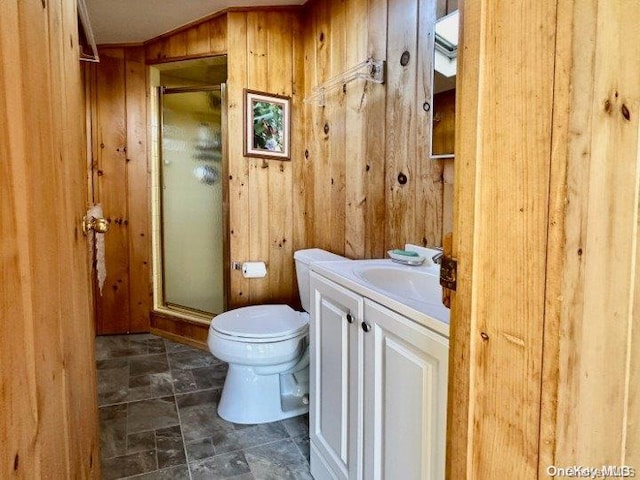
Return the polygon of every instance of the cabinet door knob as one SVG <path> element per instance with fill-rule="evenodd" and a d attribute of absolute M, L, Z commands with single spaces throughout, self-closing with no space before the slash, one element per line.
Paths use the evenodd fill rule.
<path fill-rule="evenodd" d="M 346 318 L 347 320 L 350 324 L 354 322 L 354 319 L 350 313 L 348 314 L 347 314 Z"/>
<path fill-rule="evenodd" d="M 362 329 L 366 332 L 369 332 L 371 329 L 371 325 L 368 323 L 364 321 L 361 324 Z"/>

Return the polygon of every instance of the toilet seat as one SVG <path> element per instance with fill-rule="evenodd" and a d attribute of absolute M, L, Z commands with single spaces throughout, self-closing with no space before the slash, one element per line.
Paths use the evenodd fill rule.
<path fill-rule="evenodd" d="M 220 336 L 232 340 L 255 343 L 262 343 L 283 341 L 298 336 L 306 334 L 309 322 L 308 314 L 296 311 L 287 305 L 258 305 L 239 308 L 221 314 L 212 319 L 211 329 Z"/>

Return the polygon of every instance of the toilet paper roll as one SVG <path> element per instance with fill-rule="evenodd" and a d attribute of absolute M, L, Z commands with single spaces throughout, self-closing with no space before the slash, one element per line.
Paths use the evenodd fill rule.
<path fill-rule="evenodd" d="M 266 276 L 266 266 L 264 262 L 244 262 L 242 265 L 242 273 L 243 277 L 248 278 L 261 278 Z"/>

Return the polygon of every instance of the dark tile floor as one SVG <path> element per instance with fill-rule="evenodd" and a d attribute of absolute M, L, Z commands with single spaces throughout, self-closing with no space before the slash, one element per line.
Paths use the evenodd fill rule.
<path fill-rule="evenodd" d="M 223 479 L 246 480 L 312 479 L 309 470 L 308 415 L 267 424 L 253 425 L 234 424 L 220 419 L 216 411 L 227 368 L 225 364 L 208 353 L 152 335 L 143 335 L 105 336 L 96 338 L 96 350 L 104 480 L 127 478 L 143 480 L 212 480 Z"/>

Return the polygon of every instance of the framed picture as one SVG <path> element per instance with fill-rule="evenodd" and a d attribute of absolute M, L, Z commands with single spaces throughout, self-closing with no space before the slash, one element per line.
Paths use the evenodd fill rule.
<path fill-rule="evenodd" d="M 286 160 L 290 160 L 290 97 L 277 95 L 245 89 L 244 116 L 244 127 L 245 131 L 244 142 L 244 156 Z"/>

